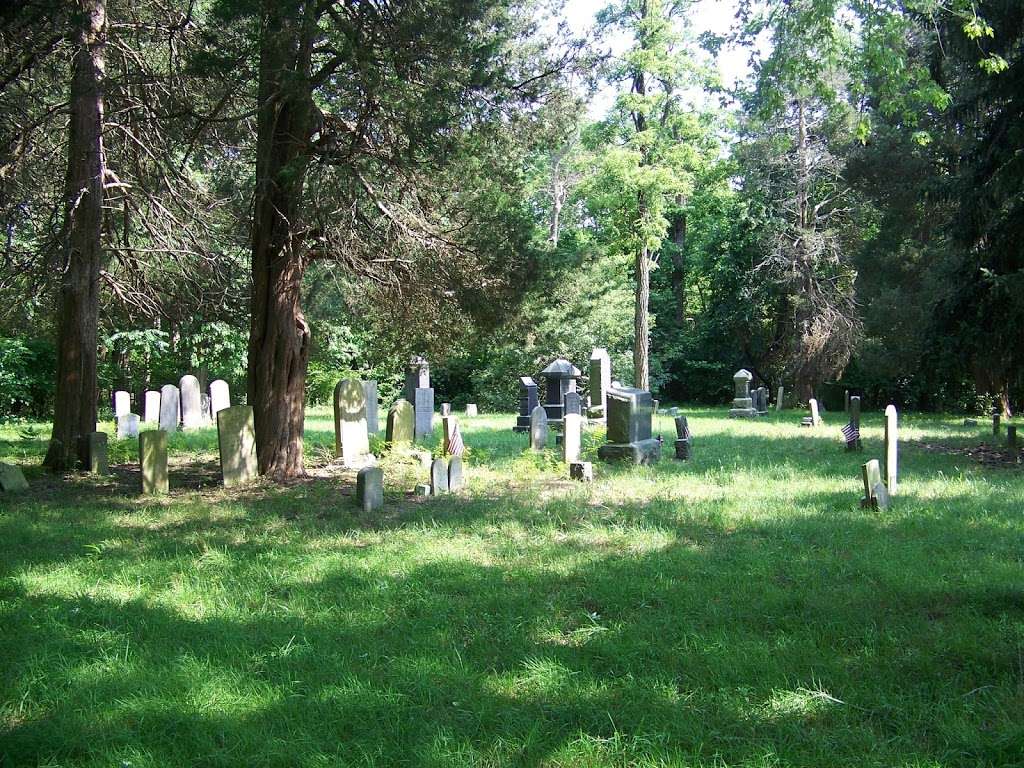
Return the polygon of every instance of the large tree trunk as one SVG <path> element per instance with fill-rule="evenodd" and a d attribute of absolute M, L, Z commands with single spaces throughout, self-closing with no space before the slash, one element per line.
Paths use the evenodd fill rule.
<path fill-rule="evenodd" d="M 75 48 L 70 95 L 70 112 L 63 234 L 63 274 L 58 323 L 57 375 L 54 420 L 51 441 L 43 464 L 56 472 L 73 468 L 77 464 L 79 437 L 95 430 L 97 417 L 97 331 L 99 308 L 99 277 L 102 260 L 102 230 L 105 164 L 102 145 L 104 52 L 106 33 L 105 0 L 77 0 L 73 17 L 81 23 L 72 35 Z"/>
<path fill-rule="evenodd" d="M 259 471 L 277 480 L 303 475 L 304 391 L 310 347 L 310 332 L 300 306 L 301 281 L 306 267 L 302 207 L 314 117 L 310 68 L 315 17 L 312 3 L 285 5 L 267 0 L 260 50 L 257 132 L 256 186 L 253 218 L 251 323 L 248 356 L 248 400 L 254 409 Z"/>

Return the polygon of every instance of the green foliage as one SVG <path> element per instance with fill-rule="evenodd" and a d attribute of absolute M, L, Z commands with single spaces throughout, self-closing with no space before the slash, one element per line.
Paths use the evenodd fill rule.
<path fill-rule="evenodd" d="M 46 416 L 52 406 L 52 394 L 56 363 L 55 349 L 50 342 L 7 337 L 0 337 L 0 417 L 41 418 Z"/>

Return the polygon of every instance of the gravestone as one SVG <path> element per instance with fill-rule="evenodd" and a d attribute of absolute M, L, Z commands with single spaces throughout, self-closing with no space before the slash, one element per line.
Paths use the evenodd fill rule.
<path fill-rule="evenodd" d="M 79 441 L 79 457 L 84 470 L 91 474 L 108 475 L 108 465 L 107 436 L 105 432 L 93 432 L 80 436 Z"/>
<path fill-rule="evenodd" d="M 992 431 L 994 436 L 998 436 L 1001 430 L 1000 423 L 1001 415 L 997 412 L 993 413 L 992 422 Z"/>
<path fill-rule="evenodd" d="M 779 386 L 777 391 L 776 410 L 777 412 L 783 410 L 784 386 Z"/>
<path fill-rule="evenodd" d="M 801 422 L 801 426 L 810 427 L 817 427 L 821 425 L 821 420 L 818 402 L 815 398 L 811 398 L 808 403 L 810 411 L 810 416 L 804 417 Z"/>
<path fill-rule="evenodd" d="M 114 414 L 115 420 L 120 416 L 128 414 L 131 410 L 130 394 L 126 391 L 120 390 L 114 392 L 113 397 Z"/>
<path fill-rule="evenodd" d="M 181 416 L 183 429 L 199 428 L 203 425 L 201 402 L 201 392 L 198 379 L 192 375 L 185 375 L 179 381 Z"/>
<path fill-rule="evenodd" d="M 27 490 L 29 486 L 20 467 L 12 464 L 4 463 L 0 463 L 0 491 L 7 492 L 16 492 Z"/>
<path fill-rule="evenodd" d="M 406 400 L 402 399 L 395 402 L 389 411 L 386 424 L 386 441 L 394 447 L 401 445 L 411 445 L 414 440 L 414 406 Z"/>
<path fill-rule="evenodd" d="M 169 490 L 168 455 L 167 442 L 168 437 L 167 432 L 160 430 L 153 430 L 139 434 L 139 457 L 141 469 L 142 493 L 146 495 L 166 494 Z"/>
<path fill-rule="evenodd" d="M 531 449 L 535 451 L 543 451 L 546 446 L 549 428 L 548 423 L 547 412 L 543 406 L 538 405 L 534 409 L 531 415 L 530 426 L 530 437 Z"/>
<path fill-rule="evenodd" d="M 850 412 L 851 402 L 851 398 L 850 391 L 846 388 L 844 395 L 845 400 L 844 401 L 844 410 L 848 413 Z"/>
<path fill-rule="evenodd" d="M 378 467 L 364 467 L 357 473 L 356 494 L 356 501 L 363 512 L 372 512 L 382 508 L 384 500 L 383 495 L 383 470 Z"/>
<path fill-rule="evenodd" d="M 430 382 L 429 363 L 424 357 L 417 355 L 413 355 L 408 363 L 406 368 L 404 396 L 411 404 L 415 405 L 416 399 L 416 389 L 430 389 Z"/>
<path fill-rule="evenodd" d="M 209 425 L 212 421 L 212 409 L 210 396 L 206 393 L 202 393 L 200 397 L 201 407 L 201 419 L 204 426 Z"/>
<path fill-rule="evenodd" d="M 859 436 L 861 412 L 861 397 L 855 395 L 850 397 L 847 408 L 849 415 L 849 423 L 856 431 L 857 437 L 853 440 L 847 441 L 846 446 L 846 451 L 861 451 L 863 447 L 861 438 Z"/>
<path fill-rule="evenodd" d="M 572 363 L 564 358 L 556 358 L 539 374 L 545 378 L 545 400 L 543 406 L 547 414 L 549 424 L 560 425 L 565 411 L 565 395 L 570 392 L 576 392 L 577 380 L 582 373 Z"/>
<path fill-rule="evenodd" d="M 516 425 L 512 430 L 521 433 L 530 431 L 532 413 L 539 404 L 538 386 L 532 377 L 524 376 L 520 378 L 520 400 L 519 404 L 520 408 Z"/>
<path fill-rule="evenodd" d="M 442 444 L 444 455 L 457 455 L 461 454 L 464 448 L 456 416 L 442 416 Z"/>
<path fill-rule="evenodd" d="M 432 434 L 433 428 L 434 402 L 434 390 L 430 388 L 419 388 L 415 390 L 414 401 L 414 427 L 415 439 L 419 440 Z"/>
<path fill-rule="evenodd" d="M 766 415 L 768 411 L 768 391 L 766 387 L 763 386 L 758 388 L 757 393 L 757 405 L 758 415 Z"/>
<path fill-rule="evenodd" d="M 420 483 L 415 486 L 414 493 L 416 496 L 420 496 L 425 497 L 431 495 L 431 485 L 428 483 Z"/>
<path fill-rule="evenodd" d="M 568 414 L 583 415 L 583 408 L 582 397 L 579 392 L 572 391 L 565 394 L 564 401 L 564 411 L 563 416 Z"/>
<path fill-rule="evenodd" d="M 675 458 L 681 460 L 689 460 L 691 453 L 691 435 L 686 416 L 678 416 L 674 418 L 677 435 L 674 446 L 675 450 Z"/>
<path fill-rule="evenodd" d="M 1017 429 L 1015 425 L 1007 425 L 1007 445 L 1011 452 L 1016 453 L 1018 448 L 1017 433 Z"/>
<path fill-rule="evenodd" d="M 880 465 L 878 459 L 873 459 L 862 465 L 862 477 L 865 495 L 861 500 L 861 507 L 867 508 L 886 509 L 889 504 L 889 493 L 881 478 Z"/>
<path fill-rule="evenodd" d="M 582 415 L 577 413 L 566 413 L 563 419 L 562 450 L 562 460 L 566 463 L 574 463 L 580 460 L 582 436 Z"/>
<path fill-rule="evenodd" d="M 165 385 L 161 388 L 160 395 L 160 410 L 159 425 L 161 429 L 169 433 L 177 431 L 179 422 L 179 389 L 174 385 Z"/>
<path fill-rule="evenodd" d="M 149 390 L 144 393 L 144 421 L 147 423 L 159 423 L 160 419 L 160 413 L 161 393 L 158 391 Z"/>
<path fill-rule="evenodd" d="M 741 369 L 734 374 L 733 378 L 735 393 L 732 408 L 729 412 L 729 418 L 752 418 L 757 416 L 757 411 L 753 406 L 753 402 L 749 390 L 750 383 L 753 377 L 751 373 L 745 369 Z"/>
<path fill-rule="evenodd" d="M 366 407 L 365 392 L 361 382 L 354 379 L 343 379 L 335 386 L 334 399 L 335 456 L 342 459 L 343 465 L 347 467 L 362 467 L 372 460 L 370 455 L 366 419 Z"/>
<path fill-rule="evenodd" d="M 589 383 L 590 405 L 587 416 L 593 419 L 601 419 L 605 418 L 607 393 L 612 386 L 611 377 L 611 361 L 607 349 L 594 347 L 589 362 Z"/>
<path fill-rule="evenodd" d="M 440 408 L 440 414 L 442 418 L 446 417 L 451 415 L 451 403 L 443 402 Z"/>
<path fill-rule="evenodd" d="M 660 457 L 661 442 L 651 437 L 652 431 L 653 399 L 649 391 L 632 388 L 612 388 L 608 390 L 607 407 L 607 438 L 609 442 L 599 447 L 598 456 L 605 461 L 627 460 L 635 464 L 655 463 Z"/>
<path fill-rule="evenodd" d="M 465 411 L 465 415 L 468 417 L 473 417 L 478 416 L 478 409 L 477 404 L 473 403 L 467 403 Z"/>
<path fill-rule="evenodd" d="M 431 491 L 433 495 L 440 495 L 448 492 L 448 467 L 445 459 L 440 457 L 433 460 L 431 467 Z"/>
<path fill-rule="evenodd" d="M 364 380 L 361 382 L 364 392 L 366 407 L 366 420 L 368 433 L 375 436 L 379 431 L 379 403 L 378 382 L 375 380 Z"/>
<path fill-rule="evenodd" d="M 898 415 L 895 406 L 891 404 L 885 408 L 885 435 L 884 439 L 885 449 L 885 485 L 890 496 L 895 496 L 898 489 Z"/>
<path fill-rule="evenodd" d="M 461 456 L 453 456 L 449 459 L 448 466 L 448 488 L 449 492 L 455 492 L 461 490 L 464 484 L 463 463 Z"/>
<path fill-rule="evenodd" d="M 209 387 L 209 391 L 211 418 L 216 419 L 217 414 L 222 410 L 231 406 L 230 397 L 230 388 L 228 383 L 222 379 L 217 379 L 210 383 Z"/>
<path fill-rule="evenodd" d="M 117 419 L 117 428 L 116 435 L 118 439 L 123 439 L 131 437 L 137 437 L 139 434 L 139 418 L 138 414 L 128 413 L 119 416 Z"/>
<path fill-rule="evenodd" d="M 259 475 L 254 423 L 254 412 L 252 406 L 233 406 L 220 410 L 217 415 L 218 438 L 223 484 L 226 488 L 243 486 L 254 482 Z"/>
<path fill-rule="evenodd" d="M 570 464 L 569 469 L 570 479 L 582 482 L 591 482 L 593 479 L 593 468 L 591 462 L 583 462 L 577 461 Z"/>

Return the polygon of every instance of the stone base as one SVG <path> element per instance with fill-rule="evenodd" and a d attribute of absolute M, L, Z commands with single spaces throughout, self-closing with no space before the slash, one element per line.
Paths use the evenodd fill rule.
<path fill-rule="evenodd" d="M 750 407 L 748 408 L 734 408 L 729 411 L 729 418 L 756 418 L 758 414 L 754 408 Z"/>
<path fill-rule="evenodd" d="M 515 426 L 513 427 L 513 431 L 519 433 L 528 433 L 530 430 L 530 416 L 525 416 L 519 415 Z"/>
<path fill-rule="evenodd" d="M 608 443 L 600 446 L 598 450 L 598 457 L 606 462 L 627 461 L 636 464 L 651 464 L 660 460 L 661 444 L 657 439 L 648 439 L 631 443 L 621 444 Z"/>
<path fill-rule="evenodd" d="M 674 444 L 675 452 L 675 458 L 681 460 L 689 460 L 690 456 L 690 439 L 676 439 Z"/>
<path fill-rule="evenodd" d="M 593 470 L 591 462 L 574 462 L 569 465 L 570 473 L 570 478 L 582 482 L 589 482 L 593 481 Z"/>
<path fill-rule="evenodd" d="M 605 416 L 604 407 L 599 406 L 587 408 L 586 415 L 589 420 L 595 421 L 604 420 Z"/>

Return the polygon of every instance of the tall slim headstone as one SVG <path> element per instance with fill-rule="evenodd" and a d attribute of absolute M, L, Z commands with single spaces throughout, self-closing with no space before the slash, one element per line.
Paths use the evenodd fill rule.
<path fill-rule="evenodd" d="M 375 380 L 363 380 L 362 382 L 366 403 L 366 411 L 367 431 L 371 434 L 376 435 L 379 431 L 379 405 L 378 382 Z"/>
<path fill-rule="evenodd" d="M 414 440 L 414 406 L 405 399 L 397 400 L 389 411 L 386 424 L 386 441 L 393 446 L 406 445 L 411 445 Z"/>
<path fill-rule="evenodd" d="M 159 424 L 161 429 L 169 433 L 177 431 L 180 417 L 179 392 L 178 388 L 174 385 L 165 385 L 161 388 L 160 397 L 160 413 Z"/>
<path fill-rule="evenodd" d="M 128 414 L 131 410 L 131 402 L 129 392 L 122 390 L 114 391 L 113 399 L 115 421 L 120 416 Z"/>
<path fill-rule="evenodd" d="M 1016 425 L 1007 425 L 1007 445 L 1012 453 L 1016 453 L 1018 448 L 1017 428 Z"/>
<path fill-rule="evenodd" d="M 414 426 L 415 438 L 418 440 L 428 436 L 433 432 L 434 401 L 434 388 L 419 388 L 415 390 L 414 410 L 415 422 Z"/>
<path fill-rule="evenodd" d="M 217 379 L 210 383 L 209 388 L 210 406 L 211 416 L 215 419 L 217 414 L 225 408 L 230 407 L 230 388 L 227 382 L 222 379 Z"/>
<path fill-rule="evenodd" d="M 464 479 L 463 462 L 461 456 L 450 456 L 448 463 L 448 491 L 453 492 L 460 491 L 464 484 Z"/>
<path fill-rule="evenodd" d="M 847 413 L 850 413 L 851 401 L 851 397 L 850 392 L 847 388 L 844 394 L 844 408 Z"/>
<path fill-rule="evenodd" d="M 675 458 L 681 460 L 689 460 L 691 453 L 691 434 L 688 425 L 687 416 L 681 415 L 675 418 L 675 425 L 677 433 L 677 437 L 674 444 L 675 450 Z"/>
<path fill-rule="evenodd" d="M 784 394 L 785 391 L 783 386 L 779 386 L 777 391 L 776 410 L 779 411 L 783 410 Z"/>
<path fill-rule="evenodd" d="M 144 421 L 147 423 L 159 423 L 160 419 L 160 412 L 161 394 L 159 391 L 149 390 L 144 393 Z"/>
<path fill-rule="evenodd" d="M 890 496 L 895 495 L 898 489 L 898 415 L 895 406 L 891 404 L 885 408 L 885 431 L 884 435 L 885 453 L 885 484 Z"/>
<path fill-rule="evenodd" d="M 169 489 L 167 438 L 167 433 L 162 430 L 151 430 L 139 434 L 139 457 L 141 469 L 142 485 L 142 493 L 146 495 L 167 494 Z"/>
<path fill-rule="evenodd" d="M 999 412 L 994 412 L 992 419 L 992 426 L 993 436 L 998 436 L 1001 431 L 1000 420 L 1001 422 L 1001 417 Z"/>
<path fill-rule="evenodd" d="M 580 459 L 582 436 L 582 415 L 578 413 L 566 413 L 563 418 L 562 451 L 562 461 L 568 464 L 579 461 Z"/>
<path fill-rule="evenodd" d="M 530 425 L 530 431 L 531 449 L 535 451 L 542 451 L 545 449 L 548 437 L 548 423 L 547 412 L 543 406 L 538 405 L 532 411 Z"/>
<path fill-rule="evenodd" d="M 369 461 L 369 446 L 366 419 L 366 405 L 365 392 L 361 382 L 354 379 L 344 379 L 336 385 L 334 396 L 334 411 L 336 447 L 335 456 L 341 458 L 346 467 L 364 467 Z"/>
<path fill-rule="evenodd" d="M 607 349 L 594 347 L 589 362 L 589 380 L 590 408 L 588 412 L 588 418 L 603 419 L 606 414 L 606 407 L 607 393 L 611 386 L 611 361 Z"/>
<path fill-rule="evenodd" d="M 224 486 L 228 488 L 247 485 L 255 481 L 259 474 L 254 422 L 254 412 L 252 407 L 246 405 L 225 408 L 217 413 L 218 439 L 223 482 Z"/>
<path fill-rule="evenodd" d="M 816 398 L 810 398 L 808 402 L 810 413 L 810 415 L 802 419 L 801 426 L 816 427 L 820 426 L 822 422 L 821 421 L 818 402 Z"/>
<path fill-rule="evenodd" d="M 182 424 L 184 429 L 198 428 L 202 426 L 201 391 L 198 379 L 194 375 L 187 374 L 181 378 L 179 383 Z"/>
<path fill-rule="evenodd" d="M 753 400 L 749 390 L 750 383 L 753 378 L 752 374 L 745 369 L 741 369 L 734 374 L 733 379 L 735 392 L 732 408 L 729 412 L 729 418 L 753 418 L 757 416 L 757 411 L 753 404 Z"/>
<path fill-rule="evenodd" d="M 525 376 L 520 378 L 520 390 L 519 412 L 516 425 L 512 430 L 516 432 L 530 432 L 531 420 L 533 411 L 539 404 L 538 386 L 532 377 Z"/>
<path fill-rule="evenodd" d="M 212 423 L 212 404 L 210 396 L 205 392 L 200 394 L 201 412 L 201 422 L 204 427 Z"/>

